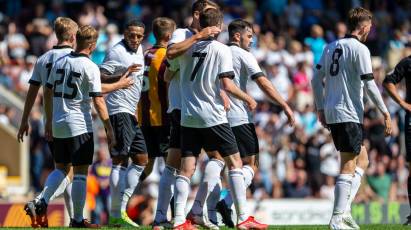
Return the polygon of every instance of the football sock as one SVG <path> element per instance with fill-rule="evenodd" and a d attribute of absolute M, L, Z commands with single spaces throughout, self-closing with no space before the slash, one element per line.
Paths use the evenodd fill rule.
<path fill-rule="evenodd" d="M 334 191 L 335 196 L 334 201 L 333 215 L 340 215 L 344 213 L 347 206 L 348 201 L 350 197 L 350 195 L 352 184 L 353 177 L 352 174 L 340 174 L 340 175 L 337 179 L 335 187 L 335 193 Z"/>
<path fill-rule="evenodd" d="M 142 166 L 131 163 L 129 167 L 128 168 L 126 179 L 126 188 L 122 197 L 121 206 L 121 212 L 126 211 L 128 201 L 133 194 L 139 182 L 139 178 L 144 169 L 144 166 Z"/>
<path fill-rule="evenodd" d="M 177 226 L 184 223 L 186 219 L 185 210 L 186 205 L 190 189 L 190 179 L 182 175 L 179 175 L 176 177 L 175 188 L 174 198 L 175 202 L 175 211 L 174 226 Z"/>
<path fill-rule="evenodd" d="M 207 162 L 204 172 L 204 175 L 201 182 L 194 201 L 191 211 L 192 214 L 197 215 L 202 215 L 203 213 L 204 204 L 208 198 L 208 197 L 218 183 L 220 179 L 220 173 L 224 166 L 224 162 L 221 161 L 216 159 L 212 159 Z M 211 209 L 215 209 L 215 207 L 211 207 Z"/>
<path fill-rule="evenodd" d="M 244 184 L 247 189 L 251 184 L 254 176 L 254 170 L 248 165 L 244 165 L 242 169 L 244 176 Z M 230 208 L 232 206 L 233 202 L 233 200 L 230 192 L 224 197 L 224 201 L 227 206 L 228 207 Z"/>
<path fill-rule="evenodd" d="M 351 188 L 350 195 L 345 212 L 350 213 L 351 211 L 351 205 L 359 189 L 361 184 L 361 180 L 364 173 L 364 171 L 362 168 L 358 167 L 356 167 L 354 176 L 352 180 L 352 184 Z"/>
<path fill-rule="evenodd" d="M 70 178 L 67 176 L 66 176 L 57 188 L 53 195 L 50 197 L 49 201 L 51 201 L 63 194 L 65 192 L 67 185 L 71 183 Z"/>
<path fill-rule="evenodd" d="M 72 182 L 71 182 L 69 183 L 68 183 L 65 190 L 64 191 L 64 197 L 66 208 L 70 218 L 73 218 L 73 210 L 72 193 Z"/>
<path fill-rule="evenodd" d="M 157 204 L 156 212 L 154 222 L 159 223 L 167 221 L 167 213 L 169 204 L 171 199 L 173 195 L 175 182 L 176 178 L 176 169 L 170 166 L 166 165 L 162 174 L 160 178 L 159 184 L 159 188 Z"/>
<path fill-rule="evenodd" d="M 246 193 L 246 189 L 244 181 L 244 177 L 242 169 L 233 169 L 229 171 L 229 181 L 232 195 L 236 209 L 238 219 L 239 223 L 245 221 L 248 217 L 247 208 Z"/>
<path fill-rule="evenodd" d="M 211 221 L 216 224 L 217 222 L 218 224 L 217 216 L 217 212 L 216 207 L 218 202 L 220 198 L 221 186 L 222 188 L 221 182 L 221 178 L 219 178 L 219 180 L 217 184 L 215 185 L 213 190 L 210 194 L 207 200 L 208 218 L 209 216 L 210 221 Z"/>
<path fill-rule="evenodd" d="M 408 177 L 407 183 L 408 195 L 409 206 L 411 207 L 411 172 Z"/>
<path fill-rule="evenodd" d="M 48 176 L 43 190 L 41 194 L 38 194 L 40 195 L 36 197 L 36 200 L 44 199 L 44 201 L 48 204 L 50 200 L 50 199 L 56 191 L 62 182 L 65 180 L 66 176 L 64 172 L 58 169 L 54 169 Z"/>
<path fill-rule="evenodd" d="M 74 213 L 73 217 L 76 222 L 81 222 L 83 219 L 83 212 L 85 204 L 87 189 L 86 184 L 87 186 L 87 176 L 82 174 L 75 174 L 74 176 L 72 188 L 73 211 Z"/>
<path fill-rule="evenodd" d="M 120 165 L 114 165 L 113 164 L 112 169 L 110 176 L 110 184 L 111 200 L 110 217 L 116 218 L 120 218 L 121 215 L 120 210 L 122 196 L 121 196 L 125 189 L 126 172 L 126 168 Z"/>

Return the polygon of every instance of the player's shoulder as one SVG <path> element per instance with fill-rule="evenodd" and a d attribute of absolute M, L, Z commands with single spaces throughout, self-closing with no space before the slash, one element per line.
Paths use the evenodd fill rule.
<path fill-rule="evenodd" d="M 188 28 L 177 28 L 173 33 L 173 35 L 179 35 L 190 36 L 194 33 Z"/>
<path fill-rule="evenodd" d="M 219 53 L 224 53 L 222 54 L 226 53 L 231 54 L 231 50 L 229 46 L 227 46 L 227 45 L 215 40 L 212 40 L 210 43 L 210 47 Z"/>
<path fill-rule="evenodd" d="M 402 59 L 396 66 L 396 68 L 403 68 L 410 69 L 411 72 L 411 55 L 409 56 L 408 56 Z"/>

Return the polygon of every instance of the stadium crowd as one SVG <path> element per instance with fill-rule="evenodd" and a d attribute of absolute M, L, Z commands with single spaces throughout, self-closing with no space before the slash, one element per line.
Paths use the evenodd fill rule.
<path fill-rule="evenodd" d="M 329 132 L 317 122 L 310 83 L 314 67 L 327 43 L 344 36 L 347 29 L 344 23 L 346 12 L 351 8 L 360 5 L 370 9 L 374 14 L 374 24 L 367 43 L 372 55 L 374 75 L 381 90 L 381 84 L 385 76 L 401 58 L 411 53 L 411 38 L 410 31 L 411 5 L 410 1 L 366 0 L 339 1 L 327 0 L 217 0 L 224 11 L 225 24 L 236 18 L 241 17 L 253 22 L 255 35 L 252 52 L 274 85 L 293 108 L 297 123 L 295 128 L 287 127 L 286 118 L 279 107 L 269 101 L 252 81 L 247 90 L 259 103 L 254 117 L 260 144 L 259 167 L 248 195 L 254 199 L 281 198 L 320 198 L 333 199 L 335 178 L 339 173 L 339 160 Z M 175 20 L 180 28 L 190 23 L 190 4 L 181 0 L 156 1 L 141 0 L 72 1 L 66 0 L 34 1 L 24 0 L 0 1 L 0 84 L 24 100 L 30 78 L 36 58 L 53 46 L 56 40 L 52 30 L 52 21 L 58 16 L 68 16 L 74 19 L 81 25 L 91 25 L 99 29 L 100 33 L 96 49 L 91 58 L 97 64 L 101 63 L 107 49 L 121 39 L 122 26 L 127 18 L 136 17 L 148 26 L 158 16 L 167 16 Z M 369 152 L 370 165 L 355 202 L 364 202 L 372 200 L 389 201 L 406 201 L 408 168 L 405 163 L 402 117 L 404 113 L 392 100 L 385 97 L 385 101 L 393 120 L 394 136 L 387 138 L 383 137 L 384 121 L 372 104 L 368 102 L 364 121 L 365 137 L 364 142 Z M 88 183 L 88 206 L 95 220 L 106 220 L 107 204 L 109 197 L 108 181 L 111 165 L 104 141 L 104 131 L 101 125 L 97 129 L 95 137 L 96 149 L 95 162 L 90 169 L 90 179 Z M 45 178 L 53 167 L 51 157 L 43 137 L 42 102 L 40 97 L 31 115 L 30 162 L 31 185 L 35 192 L 40 191 Z M 139 208 L 130 210 L 130 217 L 139 219 L 141 224 L 149 224 L 153 218 L 154 201 L 156 197 L 159 174 L 158 170 L 144 182 L 139 194 L 134 198 L 130 206 Z M 17 108 L 0 103 L 0 123 L 18 126 L 20 112 Z M 148 27 L 143 47 L 148 49 L 156 41 Z M 194 193 L 202 175 L 196 173 L 192 184 Z M 227 32 L 223 31 L 219 37 L 220 42 L 227 43 Z M 201 160 L 198 167 L 205 165 Z M 400 87 L 403 96 L 406 91 Z"/>

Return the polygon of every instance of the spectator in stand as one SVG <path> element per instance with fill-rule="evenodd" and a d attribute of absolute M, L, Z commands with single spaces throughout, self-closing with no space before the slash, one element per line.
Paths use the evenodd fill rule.
<path fill-rule="evenodd" d="M 5 38 L 8 47 L 9 53 L 10 58 L 15 61 L 19 64 L 23 64 L 26 53 L 29 48 L 29 44 L 27 40 L 23 34 L 19 33 L 16 25 L 15 22 L 10 22 L 8 26 L 8 33 Z"/>
<path fill-rule="evenodd" d="M 378 162 L 376 167 L 376 171 L 374 175 L 371 175 L 367 177 L 367 181 L 372 189 L 378 196 L 381 200 L 387 201 L 388 199 L 392 181 L 391 177 L 386 173 L 386 168 L 383 162 Z"/>
<path fill-rule="evenodd" d="M 314 64 L 318 63 L 320 59 L 323 50 L 326 45 L 326 42 L 323 37 L 324 33 L 322 27 L 316 24 L 311 27 L 311 36 L 304 39 L 304 44 L 308 46 L 312 50 L 314 57 Z"/>

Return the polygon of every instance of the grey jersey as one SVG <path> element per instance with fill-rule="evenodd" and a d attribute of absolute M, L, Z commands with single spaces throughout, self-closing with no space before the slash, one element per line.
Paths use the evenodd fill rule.
<path fill-rule="evenodd" d="M 129 75 L 134 79 L 134 84 L 130 88 L 124 89 L 119 89 L 111 92 L 107 95 L 106 100 L 109 115 L 125 112 L 133 115 L 135 114 L 140 97 L 143 84 L 144 62 L 144 56 L 141 44 L 136 52 L 135 52 L 127 46 L 124 40 L 122 40 L 111 48 L 108 52 L 103 62 L 100 66 L 102 73 L 115 76 L 123 75 L 131 64 L 139 64 L 143 67 L 137 72 Z"/>
<path fill-rule="evenodd" d="M 176 74 L 169 83 L 168 93 L 169 105 L 168 111 L 169 113 L 173 111 L 175 109 L 181 109 L 181 104 L 180 81 L 180 57 L 178 57 L 172 60 L 168 60 L 169 65 L 168 67 L 170 71 L 176 72 Z M 194 31 L 193 31 L 188 28 L 179 28 L 173 32 L 172 37 L 169 42 L 169 47 L 176 43 L 182 42 L 183 41 L 191 37 L 194 33 Z"/>
<path fill-rule="evenodd" d="M 313 86 L 317 110 L 324 109 L 325 116 L 327 124 L 349 122 L 362 123 L 364 111 L 363 94 L 364 81 L 373 80 L 371 60 L 370 53 L 367 47 L 354 37 L 350 36 L 345 38 L 337 40 L 327 45 L 323 52 L 322 57 L 316 67 L 316 73 L 313 80 Z M 324 92 L 322 85 L 323 79 L 324 81 Z"/>
<path fill-rule="evenodd" d="M 241 48 L 235 44 L 229 44 L 232 54 L 234 71 L 235 73 L 234 83 L 243 91 L 246 92 L 248 78 L 254 80 L 264 75 L 261 70 L 255 57 L 249 52 Z M 231 103 L 230 109 L 227 113 L 227 117 L 230 125 L 232 127 L 253 122 L 252 115 L 248 109 L 245 103 L 241 100 L 236 98 L 230 94 L 229 95 Z"/>
<path fill-rule="evenodd" d="M 228 122 L 222 99 L 220 96 L 220 78 L 227 77 L 234 78 L 231 52 L 228 46 L 213 40 L 196 42 L 185 54 L 180 57 L 180 83 L 182 100 L 181 119 L 181 125 L 186 127 L 201 128 L 205 128 L 214 126 Z"/>
<path fill-rule="evenodd" d="M 38 58 L 33 70 L 33 73 L 29 81 L 29 83 L 35 85 L 40 86 L 45 86 L 46 83 L 54 62 L 61 57 L 68 54 L 74 50 L 69 46 L 54 46 L 53 49 L 52 49 L 48 51 Z"/>
<path fill-rule="evenodd" d="M 97 65 L 92 62 L 86 55 L 72 52 L 68 55 L 62 57 L 55 62 L 49 76 L 46 86 L 53 89 L 53 119 L 52 124 L 53 128 L 53 136 L 57 138 L 65 138 L 77 136 L 86 133 L 93 132 L 92 125 L 91 104 L 91 97 L 101 96 L 101 91 L 100 72 Z"/>

